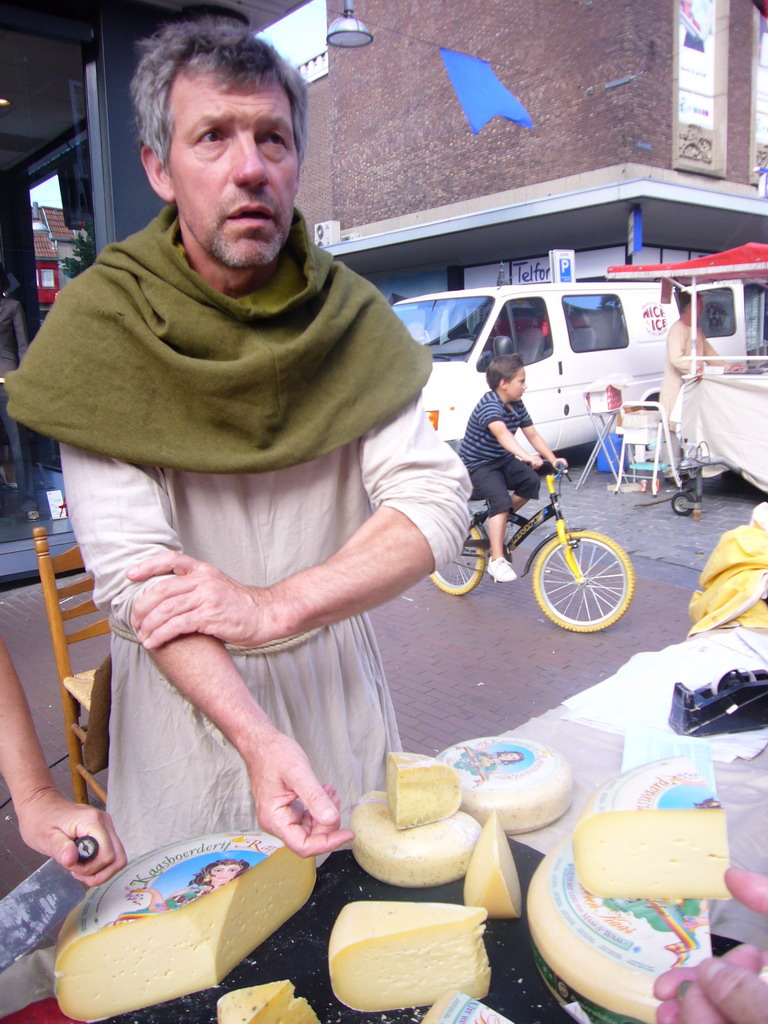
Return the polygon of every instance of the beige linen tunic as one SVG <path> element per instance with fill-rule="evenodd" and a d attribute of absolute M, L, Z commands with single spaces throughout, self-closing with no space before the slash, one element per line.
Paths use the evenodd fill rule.
<path fill-rule="evenodd" d="M 682 384 L 683 376 L 691 373 L 692 338 L 691 327 L 678 320 L 671 327 L 667 336 L 665 366 L 659 400 L 666 413 L 668 422 L 677 426 L 672 414 Z M 717 357 L 718 353 L 707 340 L 700 328 L 697 328 L 697 356 Z M 713 360 L 709 359 L 708 363 L 713 364 Z"/>
<path fill-rule="evenodd" d="M 308 464 L 265 474 L 212 475 L 135 466 L 62 445 L 67 504 L 86 565 L 96 578 L 95 601 L 128 630 L 133 601 L 146 584 L 135 585 L 124 576 L 129 567 L 161 549 L 179 550 L 213 564 L 243 584 L 265 587 L 330 557 L 382 503 L 402 511 L 424 534 L 441 566 L 460 548 L 467 526 L 468 477 L 456 455 L 436 437 L 419 402 L 364 437 Z M 109 809 L 130 858 L 171 841 L 215 831 L 252 827 L 256 822 L 248 779 L 241 758 L 218 730 L 164 678 L 146 651 L 136 641 L 113 635 L 113 700 L 110 726 Z M 383 787 L 385 754 L 400 747 L 392 704 L 368 616 L 362 614 L 324 628 L 296 644 L 270 653 L 231 654 L 253 695 L 279 729 L 295 737 L 307 753 L 319 780 L 338 787 L 345 824 L 355 801 L 367 790 Z"/>

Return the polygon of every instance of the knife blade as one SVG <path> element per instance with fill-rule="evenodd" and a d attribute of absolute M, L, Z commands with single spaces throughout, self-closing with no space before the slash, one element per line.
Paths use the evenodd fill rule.
<path fill-rule="evenodd" d="M 0 901 L 0 972 L 9 966 L 40 943 L 84 897 L 86 888 L 56 861 L 49 859 Z M 77 840 L 80 861 L 90 860 L 97 853 L 98 847 L 96 840 L 87 836 Z"/>

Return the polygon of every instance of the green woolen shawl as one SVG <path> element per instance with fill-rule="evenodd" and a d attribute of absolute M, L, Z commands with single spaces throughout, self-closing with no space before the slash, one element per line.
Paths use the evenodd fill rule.
<path fill-rule="evenodd" d="M 38 432 L 73 446 L 128 462 L 206 473 L 267 472 L 303 463 L 334 450 L 394 416 L 418 396 L 431 371 L 431 353 L 414 342 L 378 290 L 308 241 L 303 219 L 297 213 L 273 279 L 246 299 L 232 299 L 211 288 L 190 268 L 179 243 L 175 206 L 170 206 L 140 232 L 104 249 L 95 265 L 65 287 L 28 350 L 21 367 L 6 378 L 10 415 Z"/>

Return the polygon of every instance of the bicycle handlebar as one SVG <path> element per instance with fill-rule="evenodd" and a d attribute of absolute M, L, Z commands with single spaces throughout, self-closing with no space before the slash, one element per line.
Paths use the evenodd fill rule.
<path fill-rule="evenodd" d="M 560 459 L 556 459 L 553 463 L 548 460 L 543 460 L 544 464 L 550 466 L 554 473 L 555 477 L 558 479 L 563 476 L 569 477 L 569 468 L 566 462 Z"/>

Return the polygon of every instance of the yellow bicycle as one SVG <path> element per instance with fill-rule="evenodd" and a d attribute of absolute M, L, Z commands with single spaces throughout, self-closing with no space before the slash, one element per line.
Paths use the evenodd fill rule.
<path fill-rule="evenodd" d="M 542 540 L 529 555 L 522 576 L 531 571 L 535 598 L 542 611 L 557 625 L 567 630 L 584 633 L 598 631 L 615 623 L 624 615 L 633 598 L 635 586 L 635 574 L 629 557 L 619 544 L 607 536 L 588 530 L 569 530 L 560 503 L 560 482 L 568 472 L 559 464 L 545 477 L 550 501 L 530 518 L 510 512 L 504 550 L 507 557 L 537 528 L 551 519 L 555 519 L 556 533 Z M 430 577 L 437 587 L 446 593 L 457 596 L 469 593 L 479 585 L 486 570 L 490 545 L 485 525 L 489 510 L 485 508 L 473 514 L 468 535 L 461 552 L 450 564 L 433 573 Z"/>

